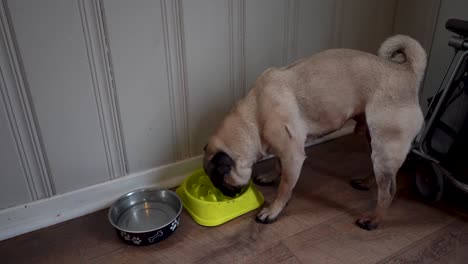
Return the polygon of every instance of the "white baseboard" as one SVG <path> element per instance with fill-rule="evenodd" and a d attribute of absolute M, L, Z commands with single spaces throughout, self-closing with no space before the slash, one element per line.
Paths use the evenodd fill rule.
<path fill-rule="evenodd" d="M 149 187 L 171 188 L 180 185 L 184 178 L 195 170 L 201 167 L 201 155 L 193 158 L 130 175 L 63 194 L 21 205 L 5 209 L 0 211 L 0 241 L 19 235 L 46 227 L 75 218 L 109 207 L 112 202 L 122 195 L 133 190 Z"/>
<path fill-rule="evenodd" d="M 106 208 L 115 200 L 123 194 L 136 189 L 150 187 L 172 188 L 181 184 L 183 180 L 195 170 L 201 167 L 201 155 L 193 158 L 137 173 L 132 174 L 127 176 L 59 195 L 25 204 L 0 210 L 0 241 L 46 227 L 75 218 Z M 319 139 L 312 140 L 307 142 L 306 146 L 310 146 L 351 133 L 354 125 L 351 124 L 336 132 Z"/>

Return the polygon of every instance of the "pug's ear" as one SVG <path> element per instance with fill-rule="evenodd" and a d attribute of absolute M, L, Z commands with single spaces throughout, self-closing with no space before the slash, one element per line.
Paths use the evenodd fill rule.
<path fill-rule="evenodd" d="M 203 147 L 203 151 L 206 151 L 208 144 L 207 144 Z"/>

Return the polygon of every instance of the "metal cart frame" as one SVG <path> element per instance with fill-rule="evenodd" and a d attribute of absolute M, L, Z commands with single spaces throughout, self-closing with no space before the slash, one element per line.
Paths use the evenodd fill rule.
<path fill-rule="evenodd" d="M 468 71 L 468 21 L 449 19 L 446 24 L 447 29 L 458 34 L 458 36 L 449 37 L 448 45 L 455 50 L 455 54 L 437 93 L 433 96 L 428 108 L 425 118 L 425 124 L 413 144 L 409 157 L 414 156 L 426 163 L 430 165 L 434 174 L 433 179 L 438 187 L 438 193 L 424 194 L 420 187 L 417 186 L 420 193 L 428 196 L 428 199 L 434 201 L 441 198 L 444 187 L 444 181 L 448 180 L 457 188 L 468 193 L 468 184 L 457 179 L 451 172 L 451 168 L 447 168 L 442 165 L 440 161 L 428 148 L 428 144 L 430 144 L 431 131 L 437 123 L 444 112 L 444 108 L 453 93 L 457 87 L 460 78 L 466 76 Z M 424 183 L 416 182 L 417 185 Z M 468 87 L 464 87 L 461 89 L 468 89 Z"/>

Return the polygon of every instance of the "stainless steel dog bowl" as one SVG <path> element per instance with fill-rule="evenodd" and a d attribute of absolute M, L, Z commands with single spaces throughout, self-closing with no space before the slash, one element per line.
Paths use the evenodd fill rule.
<path fill-rule="evenodd" d="M 110 208 L 107 217 L 116 230 L 118 235 L 124 242 L 134 245 L 148 245 L 153 244 L 165 239 L 175 231 L 179 224 L 182 207 L 182 202 L 175 192 L 164 189 L 150 188 L 133 191 L 128 193 L 119 198 Z"/>

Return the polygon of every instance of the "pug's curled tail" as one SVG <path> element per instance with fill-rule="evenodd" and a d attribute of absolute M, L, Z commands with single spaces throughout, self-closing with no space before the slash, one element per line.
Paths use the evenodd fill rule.
<path fill-rule="evenodd" d="M 380 48 L 378 52 L 378 56 L 396 63 L 403 64 L 408 64 L 411 69 L 415 72 L 419 80 L 422 80 L 426 67 L 427 61 L 426 53 L 424 49 L 419 42 L 412 38 L 408 36 L 404 35 L 396 35 L 387 39 L 382 43 Z"/>

